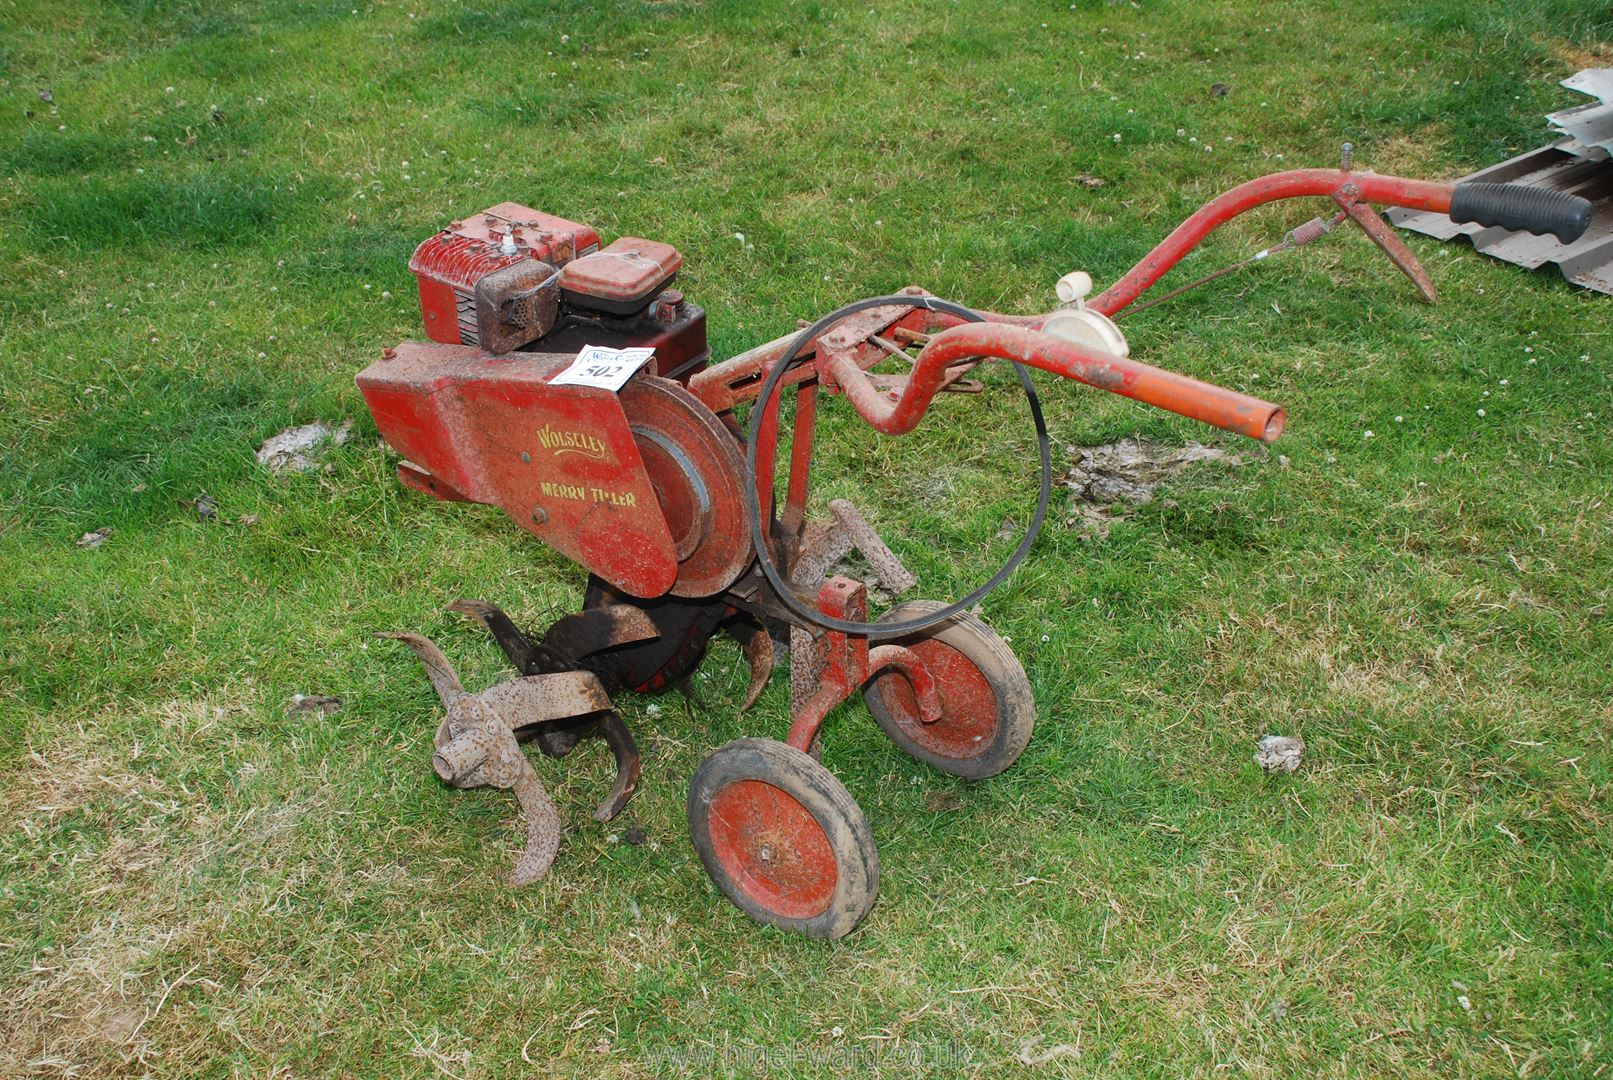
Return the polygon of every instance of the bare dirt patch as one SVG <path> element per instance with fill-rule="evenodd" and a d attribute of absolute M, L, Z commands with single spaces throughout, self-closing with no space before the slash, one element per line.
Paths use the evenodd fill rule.
<path fill-rule="evenodd" d="M 1112 524 L 1127 517 L 1130 508 L 1151 502 L 1160 486 L 1190 466 L 1207 461 L 1222 461 L 1238 466 L 1244 462 L 1240 456 L 1195 442 L 1177 447 L 1138 438 L 1096 446 L 1068 448 L 1072 463 L 1062 482 L 1072 495 L 1065 520 L 1068 526 L 1081 528 L 1087 537 L 1099 539 L 1106 537 Z"/>
<path fill-rule="evenodd" d="M 1584 47 L 1564 43 L 1556 46 L 1552 50 L 1554 56 L 1577 71 L 1589 68 L 1613 67 L 1613 42 L 1597 42 Z"/>

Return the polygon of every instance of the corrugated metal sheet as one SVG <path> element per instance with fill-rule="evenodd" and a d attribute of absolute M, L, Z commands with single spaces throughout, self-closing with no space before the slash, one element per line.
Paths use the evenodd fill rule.
<path fill-rule="evenodd" d="M 1592 224 L 1578 241 L 1565 245 L 1552 236 L 1540 236 L 1471 224 L 1457 225 L 1444 215 L 1391 208 L 1386 217 L 1395 225 L 1444 241 L 1464 235 L 1480 252 L 1533 270 L 1552 262 L 1572 284 L 1613 295 L 1613 159 L 1591 160 L 1564 149 L 1563 142 L 1538 149 L 1463 178 L 1468 181 L 1526 184 L 1581 196 L 1593 202 Z"/>
<path fill-rule="evenodd" d="M 1562 81 L 1561 85 L 1597 98 L 1597 101 L 1549 114 L 1546 119 L 1567 138 L 1559 145 L 1570 153 L 1595 160 L 1606 160 L 1613 156 L 1613 69 L 1585 69 Z"/>
<path fill-rule="evenodd" d="M 1555 143 L 1529 152 L 1463 178 L 1468 181 L 1520 184 L 1570 193 L 1588 199 L 1593 205 L 1592 223 L 1583 236 L 1573 244 L 1563 244 L 1555 238 L 1469 224 L 1457 225 L 1444 215 L 1391 208 L 1387 215 L 1392 224 L 1444 241 L 1465 235 L 1480 252 L 1531 269 L 1554 263 L 1570 283 L 1613 295 L 1613 69 L 1585 69 L 1561 82 L 1566 87 L 1597 97 L 1598 101 L 1548 115 L 1547 119 L 1566 136 Z"/>

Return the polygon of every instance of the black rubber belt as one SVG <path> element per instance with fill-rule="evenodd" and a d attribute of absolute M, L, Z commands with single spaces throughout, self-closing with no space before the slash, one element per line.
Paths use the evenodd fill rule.
<path fill-rule="evenodd" d="M 928 296 L 885 296 L 858 301 L 838 309 L 799 333 L 784 354 L 774 363 L 758 395 L 747 434 L 745 498 L 758 565 L 783 604 L 803 620 L 828 629 L 876 640 L 905 636 L 945 621 L 973 606 L 1006 580 L 1026 557 L 1042 527 L 1050 499 L 1052 476 L 1049 434 L 1037 394 L 1026 367 L 1010 360 L 1025 393 L 1038 436 L 1041 471 L 1039 496 L 1033 518 L 1017 549 L 989 580 L 958 601 L 930 615 L 899 622 L 873 624 L 844 620 L 825 615 L 801 600 L 783 578 L 767 547 L 768 538 L 757 489 L 760 424 L 785 372 L 808 344 L 837 322 L 853 314 L 878 306 L 904 306 L 948 313 L 973 323 L 987 321 L 977 313 L 958 304 Z"/>

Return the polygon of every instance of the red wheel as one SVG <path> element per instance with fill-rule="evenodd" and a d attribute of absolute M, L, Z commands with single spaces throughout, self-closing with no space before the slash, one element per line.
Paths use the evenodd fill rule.
<path fill-rule="evenodd" d="M 871 909 L 878 889 L 879 866 L 876 846 L 861 811 L 846 789 L 830 772 L 807 755 L 781 742 L 755 738 L 735 740 L 716 750 L 695 772 L 686 809 L 694 844 L 711 879 L 734 904 L 758 921 L 817 938 L 839 938 L 851 932 Z"/>
<path fill-rule="evenodd" d="M 1028 744 L 1035 722 L 1035 702 L 1023 667 L 999 636 L 977 618 L 964 614 L 895 642 L 917 654 L 936 681 L 942 708 L 942 718 L 932 725 L 922 722 L 911 685 L 904 675 L 890 669 L 871 680 L 863 691 L 867 707 L 886 734 L 908 754 L 945 772 L 974 780 L 994 776 L 1011 766 Z M 944 605 L 931 601 L 911 601 L 888 611 L 880 621 L 889 622 L 914 618 L 940 610 Z"/>

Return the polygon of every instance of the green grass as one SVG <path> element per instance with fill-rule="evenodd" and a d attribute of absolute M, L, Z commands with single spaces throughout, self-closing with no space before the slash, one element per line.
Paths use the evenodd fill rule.
<path fill-rule="evenodd" d="M 551 877 L 517 893 L 501 883 L 520 836 L 508 794 L 445 789 L 426 766 L 437 707 L 414 659 L 373 632 L 416 628 L 437 638 L 474 688 L 508 674 L 493 644 L 441 610 L 459 595 L 488 597 L 535 625 L 579 603 L 581 575 L 489 509 L 435 503 L 398 489 L 351 379 L 385 345 L 420 332 L 406 256 L 445 220 L 506 199 L 677 245 L 722 357 L 848 300 L 913 283 L 978 307 L 1045 311 L 1056 276 L 1078 265 L 1109 281 L 1207 196 L 1286 165 L 1331 164 L 1347 138 L 1365 168 L 1451 178 L 1545 141 L 1544 112 L 1579 101 L 1555 80 L 1613 56 L 1606 12 L 1579 1 L 1261 4 L 584 3 L 0 0 L 0 1034 L 0 1072 L 16 1075 L 842 1075 L 856 1062 L 892 1075 L 936 1072 L 1092 1075 L 1605 1076 L 1613 1060 L 1612 765 L 1613 323 L 1606 298 L 1471 253 L 1413 239 L 1446 300 L 1425 308 L 1362 238 L 1345 234 L 1125 322 L 1137 356 L 1285 403 L 1292 429 L 1271 455 L 1188 473 L 1100 542 L 1054 524 L 985 614 L 1023 657 L 1040 706 L 1038 734 L 1014 771 L 966 785 L 903 758 L 854 703 L 832 717 L 825 757 L 868 813 L 886 868 L 880 902 L 860 932 L 827 945 L 756 927 L 714 893 L 689 846 L 681 814 L 687 776 L 714 745 L 786 727 L 783 678 L 743 717 L 739 652 L 720 643 L 695 683 L 700 703 L 623 701 L 646 749 L 646 782 L 624 820 L 600 827 L 586 815 L 610 778 L 602 749 L 536 764 L 563 810 L 564 847 Z M 1034 442 L 1011 380 L 998 371 L 986 396 L 944 398 L 916 434 L 882 440 L 830 405 L 820 493 L 854 497 L 937 597 L 956 596 L 1000 563 L 1030 507 Z M 1092 390 L 1042 383 L 1057 449 L 1129 435 L 1249 446 Z M 269 477 L 251 451 L 285 425 L 355 418 L 355 439 L 313 476 Z M 1263 246 L 1322 207 L 1285 207 L 1224 229 L 1181 273 L 1208 270 Z M 1249 759 L 1265 731 L 1303 734 L 1309 764 L 1294 778 L 1266 779 Z M 204 525 L 179 503 L 206 489 L 239 524 Z M 338 714 L 287 716 L 296 692 L 340 695 Z M 73 542 L 103 525 L 114 531 L 98 551 Z"/>

